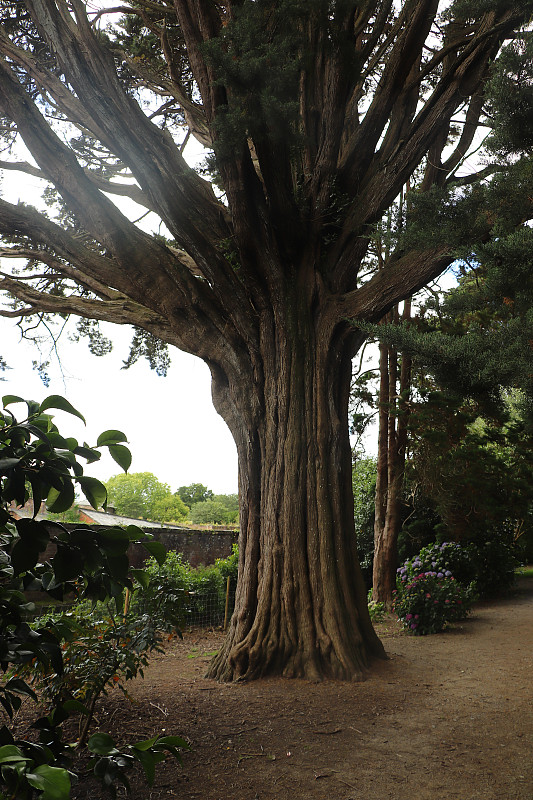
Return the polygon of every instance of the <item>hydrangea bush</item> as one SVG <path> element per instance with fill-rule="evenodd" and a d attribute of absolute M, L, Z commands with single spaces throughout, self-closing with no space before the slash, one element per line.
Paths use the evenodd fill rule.
<path fill-rule="evenodd" d="M 422 573 L 428 573 L 432 572 L 441 573 L 446 577 L 453 577 L 464 585 L 470 585 L 476 578 L 476 565 L 470 547 L 465 547 L 455 542 L 432 543 L 422 549 L 418 555 L 405 561 L 398 571 L 399 579 L 411 578 Z"/>
<path fill-rule="evenodd" d="M 449 623 L 466 617 L 474 599 L 471 589 L 462 585 L 451 574 L 447 575 L 443 572 L 427 571 L 410 577 L 405 573 L 399 575 L 393 603 L 393 609 L 406 629 L 416 635 L 425 635 L 442 631 Z"/>

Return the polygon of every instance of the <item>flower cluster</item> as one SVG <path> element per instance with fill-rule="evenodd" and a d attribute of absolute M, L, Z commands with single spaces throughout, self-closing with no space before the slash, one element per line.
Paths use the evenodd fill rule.
<path fill-rule="evenodd" d="M 398 575 L 410 578 L 421 573 L 434 572 L 448 577 L 452 576 L 463 584 L 467 585 L 473 580 L 472 555 L 468 548 L 454 542 L 432 543 L 421 550 L 419 554 L 413 558 L 406 561 L 398 571 Z"/>
<path fill-rule="evenodd" d="M 464 618 L 468 613 L 473 599 L 470 590 L 454 579 L 453 575 L 432 570 L 419 573 L 411 577 L 400 571 L 393 603 L 393 609 L 406 629 L 416 635 L 424 635 L 442 631 L 448 623 Z"/>

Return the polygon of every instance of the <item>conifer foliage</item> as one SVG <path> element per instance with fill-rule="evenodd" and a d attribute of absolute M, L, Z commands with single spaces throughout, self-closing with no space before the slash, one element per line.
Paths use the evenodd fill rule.
<path fill-rule="evenodd" d="M 240 479 L 240 574 L 235 611 L 226 643 L 209 670 L 224 681 L 276 673 L 288 676 L 360 678 L 372 657 L 384 652 L 371 626 L 355 550 L 347 412 L 352 358 L 366 336 L 350 320 L 378 321 L 389 309 L 440 273 L 454 258 L 448 242 L 438 237 L 392 252 L 385 269 L 368 278 L 365 261 L 373 229 L 415 170 L 422 172 L 421 190 L 447 189 L 471 148 L 484 110 L 484 88 L 502 44 L 527 23 L 533 2 L 411 0 L 407 2 L 332 0 L 133 0 L 116 12 L 96 11 L 82 0 L 9 0 L 0 12 L 0 106 L 6 150 L 1 166 L 43 178 L 56 220 L 29 206 L 0 201 L 1 256 L 28 259 L 26 271 L 4 271 L 0 286 L 16 300 L 5 313 L 28 317 L 56 312 L 135 326 L 142 334 L 134 354 L 153 353 L 157 339 L 202 357 L 212 370 L 214 403 L 237 441 Z M 183 151 L 190 134 L 210 151 L 202 174 L 188 167 Z M 147 216 L 142 228 L 119 209 L 118 197 L 134 201 Z M 24 163 L 9 146 L 21 137 L 34 162 Z M 491 237 L 491 216 L 481 214 L 477 224 Z M 476 182 L 463 168 L 461 181 Z"/>

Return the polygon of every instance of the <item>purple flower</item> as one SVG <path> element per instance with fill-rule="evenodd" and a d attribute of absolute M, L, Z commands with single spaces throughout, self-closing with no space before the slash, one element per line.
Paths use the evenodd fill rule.
<path fill-rule="evenodd" d="M 438 578 L 443 578 L 444 576 L 442 572 L 439 572 L 437 575 Z"/>
<path fill-rule="evenodd" d="M 415 630 L 417 626 L 417 624 L 415 623 L 411 623 L 410 628 L 413 630 Z"/>
<path fill-rule="evenodd" d="M 406 620 L 411 620 L 413 616 L 412 614 L 408 613 L 406 616 Z"/>
<path fill-rule="evenodd" d="M 445 573 L 445 576 L 448 577 L 452 577 L 452 575 L 451 571 L 447 570 Z"/>

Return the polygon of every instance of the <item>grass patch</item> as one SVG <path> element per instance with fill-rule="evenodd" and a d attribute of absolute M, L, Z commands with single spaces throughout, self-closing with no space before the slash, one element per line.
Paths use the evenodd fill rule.
<path fill-rule="evenodd" d="M 522 566 L 524 567 L 519 567 L 516 572 L 518 577 L 522 577 L 533 578 L 533 566 Z"/>

